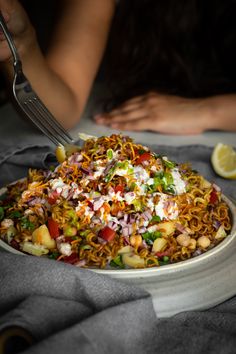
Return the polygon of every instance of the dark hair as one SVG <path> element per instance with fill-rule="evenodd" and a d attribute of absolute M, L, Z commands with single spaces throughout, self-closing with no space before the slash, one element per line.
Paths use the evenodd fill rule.
<path fill-rule="evenodd" d="M 113 94 L 113 105 L 119 104 L 126 99 L 152 90 L 189 97 L 198 97 L 211 95 L 219 93 L 236 91 L 236 57 L 235 53 L 236 45 L 236 23 L 235 18 L 236 0 L 120 0 L 111 31 L 106 56 L 106 71 L 109 84 Z"/>

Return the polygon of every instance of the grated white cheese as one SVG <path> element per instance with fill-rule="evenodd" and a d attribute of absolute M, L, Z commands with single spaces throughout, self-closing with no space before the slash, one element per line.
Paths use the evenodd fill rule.
<path fill-rule="evenodd" d="M 181 194 L 186 193 L 186 184 L 184 180 L 182 178 L 178 169 L 179 168 L 174 168 L 171 173 L 173 178 L 173 182 L 175 187 L 175 191 L 177 195 Z"/>

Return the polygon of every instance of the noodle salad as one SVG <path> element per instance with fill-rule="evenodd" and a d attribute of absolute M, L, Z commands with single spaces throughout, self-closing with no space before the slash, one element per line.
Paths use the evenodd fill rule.
<path fill-rule="evenodd" d="M 227 204 L 223 201 L 220 188 L 216 185 L 207 181 L 186 163 L 178 164 L 152 151 L 148 147 L 134 143 L 130 137 L 115 134 L 98 138 L 89 138 L 84 144 L 66 157 L 65 161 L 50 170 L 42 170 L 30 169 L 27 178 L 7 186 L 7 191 L 0 202 L 0 236 L 2 240 L 23 253 L 50 258 L 82 267 L 122 269 L 155 267 L 178 262 L 197 256 L 216 246 L 229 234 L 231 227 L 230 212 Z"/>

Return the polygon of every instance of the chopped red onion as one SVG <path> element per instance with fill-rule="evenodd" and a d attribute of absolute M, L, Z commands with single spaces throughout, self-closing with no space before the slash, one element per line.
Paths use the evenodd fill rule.
<path fill-rule="evenodd" d="M 77 262 L 74 263 L 74 265 L 80 267 L 86 265 L 86 263 L 87 263 L 85 259 L 81 260 Z"/>
<path fill-rule="evenodd" d="M 222 191 L 221 190 L 221 188 L 217 185 L 214 183 L 213 182 L 212 187 L 218 192 Z"/>
<path fill-rule="evenodd" d="M 122 230 L 124 237 L 130 236 L 129 235 L 129 229 L 126 225 L 126 227 L 123 227 Z"/>

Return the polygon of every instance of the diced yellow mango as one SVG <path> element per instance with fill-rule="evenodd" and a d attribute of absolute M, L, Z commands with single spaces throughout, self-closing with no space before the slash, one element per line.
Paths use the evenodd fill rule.
<path fill-rule="evenodd" d="M 132 253 L 133 249 L 134 250 L 131 246 L 128 245 L 123 247 L 118 251 L 118 254 L 131 253 Z"/>
<path fill-rule="evenodd" d="M 140 268 L 145 267 L 145 262 L 143 258 L 142 258 L 138 255 L 130 253 L 125 253 L 123 254 L 122 255 L 122 260 L 124 264 L 130 267 L 135 268 Z"/>
<path fill-rule="evenodd" d="M 167 240 L 163 238 L 157 238 L 154 242 L 152 248 L 152 252 L 157 253 L 155 252 L 160 252 L 164 250 L 167 244 Z"/>
<path fill-rule="evenodd" d="M 161 222 L 157 224 L 157 230 L 159 230 L 162 234 L 164 236 L 168 236 L 174 233 L 175 231 L 175 223 L 172 221 L 168 221 L 164 222 Z"/>
<path fill-rule="evenodd" d="M 215 239 L 221 239 L 226 237 L 227 235 L 223 225 L 221 225 L 217 231 L 215 237 Z"/>
<path fill-rule="evenodd" d="M 51 238 L 49 231 L 46 225 L 44 225 L 46 224 L 42 225 L 38 228 L 33 231 L 32 236 L 32 242 L 35 244 L 39 244 L 44 246 L 49 249 L 52 249 L 56 247 L 56 243 L 54 239 Z"/>

